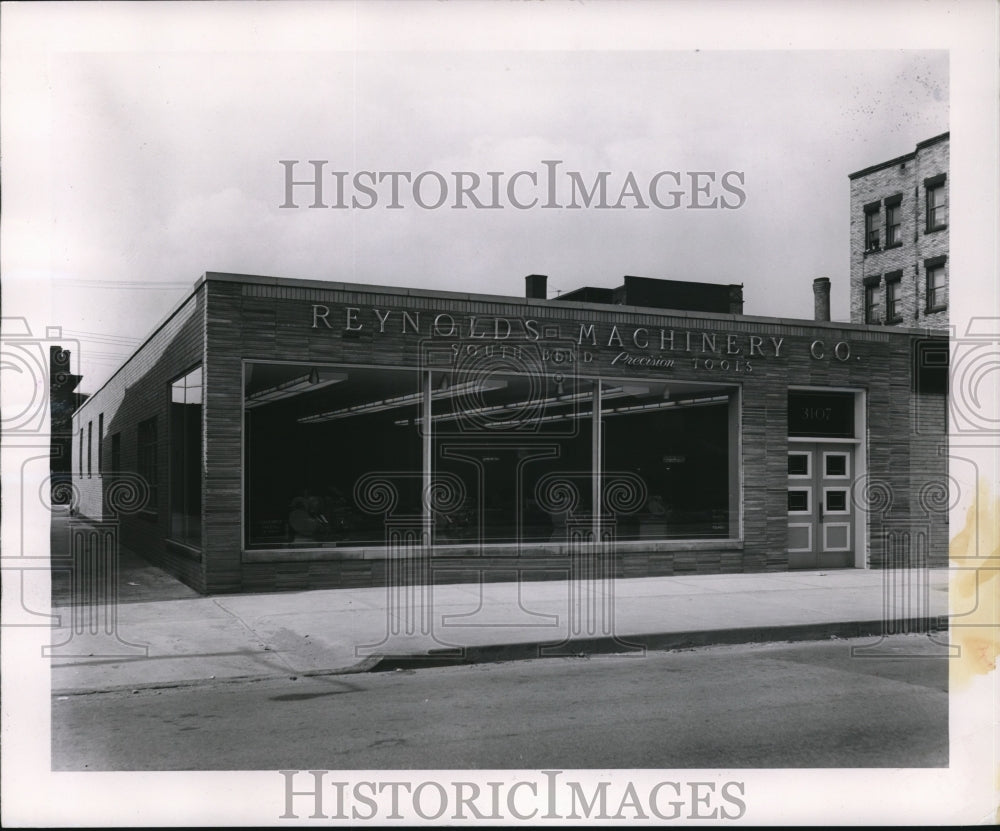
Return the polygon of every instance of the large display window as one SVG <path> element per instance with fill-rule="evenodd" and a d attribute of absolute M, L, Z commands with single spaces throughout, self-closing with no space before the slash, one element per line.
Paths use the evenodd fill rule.
<path fill-rule="evenodd" d="M 444 544 L 482 540 L 487 543 L 550 542 L 564 541 L 575 523 L 587 522 L 592 513 L 593 487 L 592 416 L 596 381 L 569 376 L 488 372 L 477 377 L 475 396 L 459 396 L 432 402 L 431 437 L 434 481 L 444 490 L 460 492 L 455 510 L 434 512 L 435 543 Z M 432 373 L 436 386 L 451 384 L 448 373 Z"/>
<path fill-rule="evenodd" d="M 733 537 L 738 529 L 737 398 L 735 387 L 592 378 L 507 371 L 455 374 L 450 371 L 246 361 L 244 372 L 245 545 L 254 549 L 368 547 L 384 545 L 391 526 L 415 528 L 436 546 L 510 545 L 565 542 L 600 525 L 623 540 L 689 539 Z"/>
<path fill-rule="evenodd" d="M 607 519 L 614 518 L 617 539 L 696 539 L 734 536 L 737 477 L 734 455 L 737 439 L 731 411 L 736 405 L 732 392 L 723 388 L 685 386 L 682 390 L 659 382 L 626 396 L 607 395 L 607 386 L 602 391 L 603 452 L 602 501 Z"/>
<path fill-rule="evenodd" d="M 335 368 L 294 364 L 246 363 L 245 368 L 245 450 L 246 542 L 249 547 L 304 547 L 381 544 L 384 539 L 384 521 L 358 490 L 362 477 L 378 470 L 393 485 L 392 511 L 399 515 L 422 515 L 422 441 L 413 419 L 422 405 L 420 374 L 414 370 Z"/>

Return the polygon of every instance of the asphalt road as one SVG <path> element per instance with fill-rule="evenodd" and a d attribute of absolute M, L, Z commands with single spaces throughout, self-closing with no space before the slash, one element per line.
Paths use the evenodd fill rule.
<path fill-rule="evenodd" d="M 631 656 L 555 659 L 403 671 L 59 696 L 52 701 L 53 770 L 477 769 L 606 768 L 663 768 L 943 767 L 948 765 L 947 661 L 936 657 L 852 658 L 850 647 L 872 641 L 845 641 L 737 646 Z M 927 642 L 918 636 L 902 636 L 889 642 L 895 650 L 912 652 Z"/>

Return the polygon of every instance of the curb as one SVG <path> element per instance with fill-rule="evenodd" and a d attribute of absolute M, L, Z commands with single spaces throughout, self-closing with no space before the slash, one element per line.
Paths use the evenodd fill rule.
<path fill-rule="evenodd" d="M 369 671 L 380 672 L 410 669 L 561 657 L 585 657 L 598 654 L 644 653 L 648 651 L 673 651 L 721 645 L 838 639 L 909 634 L 924 634 L 948 630 L 947 618 L 935 617 L 910 618 L 887 622 L 882 619 L 867 621 L 818 623 L 721 629 L 573 639 L 561 642 L 528 642 L 467 647 L 451 650 L 435 650 L 425 655 L 382 656 Z"/>
<path fill-rule="evenodd" d="M 145 691 L 304 678 L 505 662 L 548 658 L 587 657 L 591 655 L 639 653 L 650 651 L 674 651 L 724 645 L 838 639 L 909 634 L 926 634 L 948 630 L 948 618 L 933 616 L 886 621 L 882 619 L 866 621 L 818 623 L 627 635 L 569 639 L 561 642 L 538 641 L 431 650 L 427 654 L 373 655 L 347 667 L 292 672 L 155 682 L 82 689 L 52 689 L 51 696 L 67 697 L 108 693 Z"/>

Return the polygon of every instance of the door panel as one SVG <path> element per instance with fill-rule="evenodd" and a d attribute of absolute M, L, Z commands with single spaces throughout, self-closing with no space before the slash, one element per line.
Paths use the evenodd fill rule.
<path fill-rule="evenodd" d="M 851 502 L 853 459 L 854 446 L 823 443 L 796 443 L 788 452 L 788 548 L 790 569 L 851 567 L 854 562 L 854 515 Z"/>

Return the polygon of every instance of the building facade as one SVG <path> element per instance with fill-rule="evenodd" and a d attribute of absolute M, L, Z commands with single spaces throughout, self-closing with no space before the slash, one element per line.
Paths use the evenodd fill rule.
<path fill-rule="evenodd" d="M 949 259 L 949 180 L 949 132 L 918 143 L 913 152 L 850 174 L 850 246 L 851 322 L 858 323 L 948 330 Z"/>
<path fill-rule="evenodd" d="M 947 555 L 945 390 L 924 354 L 948 341 L 921 329 L 881 327 L 545 298 L 544 276 L 530 275 L 525 298 L 207 273 L 184 302 L 73 416 L 75 513 L 93 522 L 114 522 L 122 542 L 203 593 L 480 580 L 567 578 L 586 568 L 617 576 L 874 567 L 890 562 L 945 564 Z"/>

